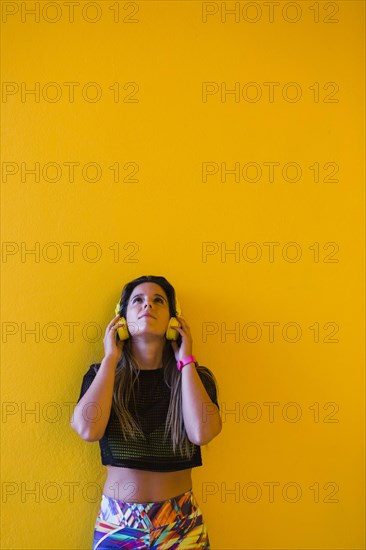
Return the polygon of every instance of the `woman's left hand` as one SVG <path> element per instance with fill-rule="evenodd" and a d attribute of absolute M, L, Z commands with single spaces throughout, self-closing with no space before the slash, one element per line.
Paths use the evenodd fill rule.
<path fill-rule="evenodd" d="M 176 316 L 177 319 L 182 327 L 171 327 L 175 330 L 182 336 L 182 342 L 179 348 L 176 341 L 171 341 L 172 348 L 173 348 L 176 360 L 177 361 L 181 360 L 185 357 L 192 355 L 192 337 L 190 332 L 190 328 L 187 324 L 185 320 L 180 316 Z"/>

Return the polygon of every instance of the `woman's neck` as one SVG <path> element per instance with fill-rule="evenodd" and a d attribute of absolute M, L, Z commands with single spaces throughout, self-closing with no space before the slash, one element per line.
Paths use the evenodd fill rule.
<path fill-rule="evenodd" d="M 148 343 L 140 341 L 132 341 L 131 344 L 131 350 L 132 354 L 136 360 L 138 365 L 141 370 L 153 370 L 157 369 L 162 368 L 162 362 L 163 350 L 164 344 L 159 341 L 153 341 Z"/>

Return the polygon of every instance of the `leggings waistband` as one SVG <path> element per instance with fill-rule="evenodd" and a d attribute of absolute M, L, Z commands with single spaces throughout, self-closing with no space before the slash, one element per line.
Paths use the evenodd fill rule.
<path fill-rule="evenodd" d="M 103 493 L 102 495 L 102 499 L 106 499 L 115 503 L 117 503 L 120 505 L 124 504 L 129 505 L 136 505 L 138 504 L 144 506 L 142 507 L 146 507 L 150 504 L 156 504 L 179 500 L 183 497 L 186 497 L 193 494 L 193 489 L 191 488 L 185 492 L 163 500 L 157 501 L 136 502 L 132 501 L 124 501 L 110 496 Z"/>
<path fill-rule="evenodd" d="M 162 501 L 152 501 L 141 503 L 124 501 L 102 494 L 102 500 L 99 514 L 99 518 L 105 521 L 118 525 L 131 525 L 147 528 L 156 527 L 169 524 L 180 519 L 195 516 L 200 512 L 192 488 L 181 494 Z"/>

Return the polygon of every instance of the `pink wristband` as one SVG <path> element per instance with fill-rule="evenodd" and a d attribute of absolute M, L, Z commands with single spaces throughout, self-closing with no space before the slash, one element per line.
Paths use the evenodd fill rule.
<path fill-rule="evenodd" d="M 192 363 L 196 363 L 196 358 L 193 356 L 187 356 L 177 362 L 177 367 L 179 371 L 180 372 L 181 372 L 183 367 L 188 364 L 194 362 Z"/>

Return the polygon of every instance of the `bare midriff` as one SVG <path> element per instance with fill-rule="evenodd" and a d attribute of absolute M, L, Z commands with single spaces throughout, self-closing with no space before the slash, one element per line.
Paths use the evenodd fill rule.
<path fill-rule="evenodd" d="M 158 472 L 111 466 L 106 466 L 108 473 L 103 490 L 104 494 L 113 498 L 127 502 L 133 502 L 138 503 L 162 501 L 179 495 L 186 492 L 192 488 L 191 468 L 170 472 Z"/>

